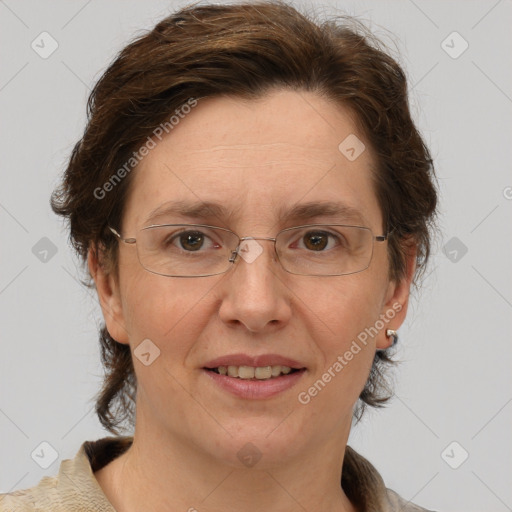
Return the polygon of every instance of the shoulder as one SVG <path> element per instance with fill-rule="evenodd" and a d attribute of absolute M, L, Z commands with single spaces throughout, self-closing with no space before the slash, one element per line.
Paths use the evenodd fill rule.
<path fill-rule="evenodd" d="M 0 494 L 0 512 L 116 512 L 105 496 L 94 475 L 95 471 L 124 451 L 131 443 L 131 438 L 116 438 L 110 437 L 94 441 L 87 441 L 83 443 L 73 459 L 67 459 L 62 461 L 57 475 L 52 477 L 44 476 L 36 486 L 26 489 Z"/>
<path fill-rule="evenodd" d="M 389 512 L 434 512 L 419 506 L 406 500 L 400 496 L 394 491 L 390 489 L 386 489 L 387 493 L 387 497 L 389 504 Z"/>
<path fill-rule="evenodd" d="M 17 491 L 5 494 L 0 494 L 0 512 L 32 512 L 36 510 L 35 505 L 31 497 L 27 495 L 26 491 Z"/>
<path fill-rule="evenodd" d="M 371 512 L 375 511 L 384 512 L 432 512 L 400 497 L 396 492 L 386 487 L 383 478 L 374 466 L 363 456 L 347 445 L 343 462 L 342 477 L 342 486 L 350 500 L 354 503 L 359 510 L 366 512 Z"/>
<path fill-rule="evenodd" d="M 4 494 L 0 494 L 0 512 L 40 512 L 54 510 L 60 511 L 60 508 L 54 508 L 65 499 L 65 494 L 59 490 L 59 477 L 43 477 L 39 483 L 33 487 Z"/>

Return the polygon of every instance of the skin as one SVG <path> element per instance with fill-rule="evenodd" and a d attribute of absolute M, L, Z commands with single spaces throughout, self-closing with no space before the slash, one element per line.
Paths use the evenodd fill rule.
<path fill-rule="evenodd" d="M 225 275 L 189 279 L 164 277 L 147 272 L 139 263 L 135 246 L 120 244 L 118 278 L 104 273 L 93 249 L 89 254 L 89 267 L 96 284 L 106 324 L 112 337 L 134 349 L 147 337 L 161 350 L 160 356 L 148 367 L 133 357 L 138 384 L 136 423 L 133 447 L 94 475 L 117 512 L 152 510 L 262 511 L 288 511 L 300 504 L 304 510 L 356 511 L 340 487 L 341 469 L 355 403 L 367 379 L 376 349 L 390 346 L 384 329 L 398 329 L 405 318 L 414 269 L 415 251 L 408 257 L 406 277 L 398 282 L 389 281 L 387 243 L 375 243 L 372 262 L 367 270 L 351 275 L 332 277 L 295 276 L 284 271 L 276 260 L 271 242 L 262 241 L 263 253 L 251 263 L 241 260 Z M 234 210 L 229 218 L 184 220 L 228 227 L 241 236 L 272 237 L 285 226 L 277 218 L 277 209 L 311 201 L 339 200 L 358 209 L 375 235 L 382 234 L 383 222 L 371 178 L 372 155 L 369 147 L 352 163 L 337 148 L 350 133 L 364 141 L 347 110 L 311 92 L 275 90 L 256 102 L 226 97 L 204 99 L 143 159 L 133 178 L 122 224 L 122 237 L 135 237 L 150 211 L 171 199 L 214 200 Z M 200 369 L 212 358 L 239 352 L 255 355 L 275 353 L 299 360 L 307 369 L 298 385 L 265 401 L 237 398 L 213 385 Z M 297 401 L 298 393 L 308 389 L 349 347 L 357 336 L 396 304 L 403 308 L 306 406 Z M 242 464 L 236 454 L 247 443 L 253 443 L 263 457 L 250 469 Z M 315 218 L 309 222 L 328 223 L 330 218 Z"/>

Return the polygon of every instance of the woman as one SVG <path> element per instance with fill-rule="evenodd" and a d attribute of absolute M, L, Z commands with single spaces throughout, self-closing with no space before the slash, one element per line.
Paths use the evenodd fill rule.
<path fill-rule="evenodd" d="M 95 408 L 102 423 L 115 436 L 84 443 L 74 459 L 62 462 L 59 474 L 33 488 L 1 496 L 0 510 L 93 510 L 127 512 L 142 510 L 363 511 L 426 510 L 408 503 L 387 487 L 374 467 L 347 445 L 353 417 L 360 418 L 366 405 L 379 406 L 390 397 L 383 373 L 407 310 L 410 288 L 428 260 L 431 224 L 437 206 L 431 157 L 410 117 L 404 73 L 371 37 L 349 28 L 347 21 L 316 24 L 286 4 L 262 3 L 188 7 L 163 20 L 153 30 L 124 49 L 95 86 L 89 101 L 89 119 L 83 138 L 75 145 L 62 184 L 51 199 L 54 211 L 69 220 L 72 241 L 92 276 L 105 320 L 100 336 L 106 378 Z M 118 436 L 120 423 L 134 420 L 134 436 Z"/>

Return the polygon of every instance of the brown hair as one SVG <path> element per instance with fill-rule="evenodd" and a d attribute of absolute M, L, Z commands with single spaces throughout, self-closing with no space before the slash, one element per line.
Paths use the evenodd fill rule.
<path fill-rule="evenodd" d="M 404 276 L 408 243 L 412 239 L 418 246 L 417 277 L 429 257 L 431 229 L 437 201 L 431 157 L 411 118 L 407 96 L 406 76 L 397 62 L 382 49 L 378 41 L 354 20 L 343 16 L 319 24 L 285 3 L 264 1 L 242 4 L 189 6 L 163 19 L 153 29 L 124 48 L 95 85 L 88 102 L 88 121 L 83 137 L 74 147 L 61 186 L 53 192 L 52 209 L 69 220 L 71 242 L 85 264 L 89 247 L 101 252 L 104 263 L 117 273 L 117 241 L 107 229 L 107 223 L 122 231 L 123 210 L 132 175 L 126 162 L 135 167 L 137 151 L 155 133 L 155 129 L 194 98 L 228 95 L 257 99 L 273 88 L 312 91 L 351 110 L 366 141 L 373 150 L 377 161 L 374 177 L 376 194 L 386 225 L 382 228 L 393 231 L 388 246 L 390 260 L 389 277 L 397 280 Z M 136 384 L 130 347 L 114 341 L 103 324 L 100 331 L 101 356 L 105 369 L 104 385 L 97 396 L 96 411 L 103 426 L 112 433 L 118 433 L 117 427 L 127 419 L 133 427 Z M 366 405 L 380 406 L 390 398 L 384 377 L 385 365 L 393 362 L 387 353 L 378 351 L 366 385 L 360 396 L 355 413 L 359 419 Z"/>

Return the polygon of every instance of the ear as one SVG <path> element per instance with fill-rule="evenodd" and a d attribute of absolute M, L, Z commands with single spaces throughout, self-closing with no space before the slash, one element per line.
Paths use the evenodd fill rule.
<path fill-rule="evenodd" d="M 101 251 L 91 245 L 88 252 L 88 265 L 89 271 L 95 283 L 98 297 L 107 329 L 111 337 L 119 343 L 128 344 L 129 340 L 126 324 L 123 312 L 122 304 L 118 282 L 113 272 L 108 272 L 108 266 L 104 260 L 104 256 Z"/>
<path fill-rule="evenodd" d="M 398 330 L 404 321 L 406 316 L 408 307 L 411 287 L 416 268 L 417 254 L 417 244 L 408 244 L 405 274 L 400 280 L 389 282 L 380 318 L 387 320 L 385 326 L 379 333 L 377 337 L 376 344 L 376 349 L 385 349 L 390 347 L 392 342 L 392 338 L 387 338 L 386 333 L 387 329 Z"/>

